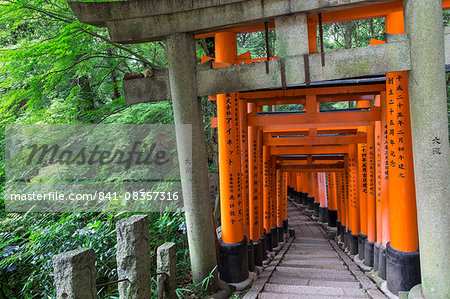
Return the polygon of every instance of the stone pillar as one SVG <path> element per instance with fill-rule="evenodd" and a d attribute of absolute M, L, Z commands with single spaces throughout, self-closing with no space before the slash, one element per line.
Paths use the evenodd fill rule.
<path fill-rule="evenodd" d="M 161 275 L 157 278 L 164 277 L 164 281 L 163 290 L 159 289 L 159 292 L 163 292 L 164 294 L 163 298 L 167 298 L 172 299 L 177 298 L 175 291 L 177 287 L 176 270 L 176 261 L 177 263 L 176 254 L 176 243 L 167 242 L 157 248 L 157 273 L 164 273 L 164 275 L 159 274 Z"/>
<path fill-rule="evenodd" d="M 54 278 L 56 290 L 56 298 L 61 299 L 69 298 L 82 299 L 90 299 L 97 298 L 95 260 L 94 251 L 89 248 L 83 248 L 56 255 L 52 258 L 54 273 Z"/>
<path fill-rule="evenodd" d="M 188 124 L 192 126 L 192 136 L 186 136 L 185 131 L 177 129 L 176 136 L 182 182 L 184 206 L 185 210 L 191 265 L 194 281 L 200 282 L 211 273 L 217 264 L 213 223 L 211 215 L 211 209 L 207 160 L 201 106 L 201 102 L 197 96 L 196 67 L 196 53 L 194 35 L 182 33 L 168 36 L 167 41 L 167 49 L 171 95 L 173 104 L 175 124 L 179 125 Z M 214 277 L 211 281 L 212 292 L 218 288 L 218 279 L 215 270 Z"/>
<path fill-rule="evenodd" d="M 420 259 L 423 296 L 427 298 L 450 298 L 450 260 L 448 256 L 450 240 L 450 186 L 449 182 L 450 172 L 450 159 L 448 135 L 448 123 L 446 105 L 446 86 L 444 64 L 444 33 L 442 20 L 442 1 L 425 0 L 421 1 L 404 0 L 405 28 L 411 43 L 411 69 L 408 73 L 408 77 L 414 161 L 420 251 Z"/>
<path fill-rule="evenodd" d="M 149 224 L 147 215 L 135 215 L 116 223 L 117 239 L 117 251 L 116 255 L 118 279 L 128 279 L 128 282 L 121 282 L 118 286 L 120 298 L 151 298 L 151 281 L 150 254 L 149 231 Z"/>

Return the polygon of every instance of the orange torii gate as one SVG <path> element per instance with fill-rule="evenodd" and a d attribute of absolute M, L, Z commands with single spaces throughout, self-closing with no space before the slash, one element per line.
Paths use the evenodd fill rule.
<path fill-rule="evenodd" d="M 220 241 L 220 276 L 228 282 L 243 282 L 249 277 L 248 270 L 267 255 L 263 245 L 274 245 L 275 235 L 283 239 L 287 182 L 308 193 L 308 199 L 323 194 L 311 170 L 295 178 L 276 166 L 279 155 L 320 155 L 334 153 L 344 153 L 345 172 L 335 171 L 338 219 L 346 234 L 344 240 L 351 253 L 363 254 L 357 238 L 364 244 L 364 263 L 375 263 L 375 251 L 385 252 L 386 260 L 385 276 L 389 290 L 396 294 L 419 283 L 417 219 L 420 225 L 421 267 L 424 296 L 449 297 L 450 266 L 446 258 L 447 248 L 434 240 L 449 240 L 448 219 L 441 219 L 444 228 L 436 227 L 431 219 L 441 218 L 448 206 L 442 199 L 448 198 L 449 190 L 445 189 L 449 158 L 444 98 L 445 94 L 443 67 L 445 61 L 441 6 L 448 7 L 450 1 L 379 1 L 379 5 L 365 0 L 320 2 L 265 0 L 263 10 L 259 1 L 216 0 L 196 2 L 181 0 L 177 3 L 162 1 L 142 1 L 91 3 L 70 3 L 81 22 L 108 27 L 113 42 L 131 43 L 166 39 L 169 69 L 155 71 L 152 77 L 123 81 L 127 103 L 172 99 L 176 124 L 192 123 L 194 147 L 190 158 L 182 134 L 177 134 L 183 188 L 186 192 L 185 207 L 192 267 L 195 280 L 200 281 L 213 271 L 216 261 L 212 224 L 207 201 L 207 166 L 204 157 L 204 141 L 198 97 L 216 95 L 218 106 L 220 172 L 222 206 L 222 237 Z M 387 29 L 388 43 L 365 47 L 317 54 L 316 24 L 319 17 L 325 23 L 386 16 Z M 248 55 L 236 56 L 235 34 L 259 30 L 274 28 L 277 34 L 278 56 L 251 60 Z M 359 84 L 351 87 L 362 91 L 346 92 L 342 86 L 327 87 L 322 95 L 313 87 L 316 82 L 340 79 L 373 76 L 387 73 L 387 81 L 372 86 Z M 320 101 L 336 101 L 339 95 L 342 101 L 378 100 L 381 105 L 358 111 L 320 112 Z M 194 35 L 198 37 L 214 36 L 216 41 L 216 61 L 195 65 Z M 262 105 L 279 105 L 299 102 L 306 107 L 305 112 L 295 114 L 267 115 L 262 114 Z M 355 126 L 358 133 L 346 136 L 342 145 L 332 138 L 322 139 L 317 133 L 320 129 Z M 298 130 L 309 129 L 301 146 L 265 133 Z M 354 141 L 366 137 L 366 160 Z M 404 7 L 406 39 L 397 18 Z M 416 189 L 414 185 L 411 131 L 414 136 Z M 213 272 L 212 288 L 217 289 L 217 276 Z M 431 113 L 432 117 L 422 118 L 420 110 Z M 416 218 L 415 189 L 420 216 Z M 408 114 L 410 104 L 412 113 L 411 120 Z M 431 202 L 439 202 L 441 206 L 433 206 Z M 275 231 L 270 242 L 267 236 Z M 192 186 L 186 184 L 192 177 Z M 263 174 L 266 164 L 269 171 Z"/>

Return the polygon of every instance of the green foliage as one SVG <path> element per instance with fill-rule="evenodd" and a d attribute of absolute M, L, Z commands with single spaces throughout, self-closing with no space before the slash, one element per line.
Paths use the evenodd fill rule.
<path fill-rule="evenodd" d="M 5 186 L 5 125 L 11 123 L 99 123 L 143 124 L 150 123 L 173 124 L 172 102 L 166 101 L 125 106 L 121 76 L 126 72 L 141 72 L 146 68 L 161 68 L 167 65 L 165 46 L 163 42 L 157 42 L 123 46 L 110 41 L 106 29 L 85 25 L 77 21 L 65 0 L 0 0 L 0 229 L 0 298 L 30 298 L 53 297 L 54 293 L 51 259 L 54 254 L 82 247 L 92 247 L 96 253 L 98 275 L 97 284 L 117 279 L 115 259 L 115 222 L 132 214 L 86 213 L 41 214 L 33 213 L 5 213 L 3 194 Z M 177 242 L 178 276 L 182 286 L 189 280 L 189 262 L 184 213 L 173 213 L 149 214 L 150 243 L 152 250 L 152 268 L 156 265 L 156 248 L 166 241 Z M 372 38 L 383 39 L 384 19 L 376 19 L 324 25 L 325 50 L 367 46 Z M 216 173 L 217 133 L 210 125 L 210 118 L 215 116 L 216 107 L 214 102 L 202 98 L 202 106 L 210 171 Z M 267 56 L 264 32 L 238 34 L 238 54 L 249 51 L 254 58 Z M 203 281 L 177 290 L 181 297 L 196 293 L 203 294 L 208 287 L 210 276 Z M 214 56 L 214 46 L 212 38 L 197 42 L 198 55 Z M 99 290 L 99 297 L 118 298 L 116 285 Z M 273 56 L 277 52 L 275 31 L 269 31 L 269 49 Z M 321 109 L 334 109 L 347 108 L 347 103 L 321 103 Z M 277 107 L 278 111 L 302 110 L 302 105 L 286 105 Z M 447 73 L 448 110 L 450 118 L 450 78 Z M 449 11 L 444 11 L 444 24 L 450 25 Z M 155 298 L 156 282 L 153 278 L 152 290 Z"/>
<path fill-rule="evenodd" d="M 90 247 L 94 249 L 96 257 L 97 284 L 117 280 L 115 253 L 116 236 L 115 224 L 118 220 L 131 216 L 129 213 L 112 214 L 104 213 L 75 213 L 53 214 L 20 214 L 12 213 L 0 220 L 1 231 L 0 240 L 0 298 L 21 298 L 48 297 L 53 296 L 53 279 L 51 258 L 56 254 L 79 248 Z M 176 213 L 148 214 L 150 223 L 149 227 L 152 261 L 152 273 L 156 273 L 156 248 L 166 242 L 177 242 L 178 272 L 180 278 L 186 275 L 189 265 L 185 227 L 184 213 L 178 212 Z M 109 292 L 114 292 L 115 286 L 114 285 L 101 291 L 102 297 Z"/>
<path fill-rule="evenodd" d="M 382 40 L 384 40 L 384 33 L 385 29 L 384 18 L 379 18 L 377 19 L 359 20 L 350 22 L 326 24 L 323 25 L 324 35 L 324 47 L 325 51 L 330 51 L 336 49 L 340 49 L 356 47 L 369 46 L 371 38 Z M 320 40 L 317 45 L 320 47 Z"/>

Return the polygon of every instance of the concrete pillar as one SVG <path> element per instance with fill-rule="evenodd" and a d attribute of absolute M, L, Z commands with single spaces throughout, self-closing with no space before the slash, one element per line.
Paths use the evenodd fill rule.
<path fill-rule="evenodd" d="M 151 298 L 151 277 L 150 258 L 149 227 L 148 217 L 145 215 L 135 215 L 116 223 L 117 241 L 117 251 L 116 255 L 118 279 L 128 279 L 128 282 L 123 282 L 119 283 L 119 294 L 120 298 Z"/>
<path fill-rule="evenodd" d="M 309 53 L 308 38 L 308 34 L 307 19 L 306 14 L 295 14 L 293 15 L 283 16 L 275 18 L 275 26 L 276 30 L 277 44 L 278 56 L 282 57 L 307 54 Z"/>
<path fill-rule="evenodd" d="M 54 278 L 56 289 L 56 299 L 65 298 L 88 299 L 97 298 L 95 260 L 94 251 L 89 248 L 83 248 L 56 255 L 52 258 L 54 273 Z"/>
<path fill-rule="evenodd" d="M 167 298 L 172 299 L 177 298 L 175 291 L 177 287 L 176 270 L 176 265 L 177 261 L 176 256 L 176 243 L 167 242 L 157 248 L 157 273 L 165 273 L 157 278 L 164 278 L 164 282 L 163 289 L 159 289 L 159 292 L 163 292 L 164 294 L 163 298 Z"/>
<path fill-rule="evenodd" d="M 188 124 L 192 126 L 192 135 L 187 137 L 184 131 L 177 128 L 176 137 L 182 182 L 184 206 L 185 210 L 191 265 L 194 281 L 200 282 L 211 273 L 217 264 L 213 223 L 211 212 L 208 171 L 201 106 L 201 102 L 197 96 L 197 90 L 195 70 L 196 66 L 196 53 L 194 35 L 182 33 L 168 36 L 167 41 L 167 49 L 171 94 L 173 105 L 175 124 Z M 218 278 L 214 272 L 214 278 L 209 281 L 213 292 L 218 288 Z"/>
<path fill-rule="evenodd" d="M 448 135 L 448 123 L 446 105 L 446 86 L 444 64 L 444 35 L 442 13 L 442 1 L 425 0 L 421 1 L 404 0 L 405 28 L 411 43 L 411 69 L 408 73 L 412 133 L 418 219 L 422 289 L 423 295 L 427 298 L 450 298 L 450 260 L 447 255 L 450 242 L 450 186 L 449 182 L 450 172 L 450 157 Z"/>

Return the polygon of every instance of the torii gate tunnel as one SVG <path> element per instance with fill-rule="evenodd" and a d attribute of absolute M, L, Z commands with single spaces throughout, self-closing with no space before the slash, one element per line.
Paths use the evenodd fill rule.
<path fill-rule="evenodd" d="M 337 0 L 327 1 L 251 0 L 168 1 L 141 0 L 97 3 L 69 2 L 80 22 L 107 27 L 114 43 L 133 43 L 166 40 L 169 70 L 156 71 L 152 77 L 124 81 L 126 101 L 131 104 L 172 99 L 176 124 L 193 124 L 193 142 L 192 157 L 184 156 L 183 136 L 177 136 L 182 178 L 192 176 L 192 190 L 184 197 L 192 268 L 195 281 L 202 281 L 219 262 L 220 278 L 229 283 L 240 283 L 248 279 L 249 272 L 262 265 L 268 253 L 285 241 L 288 230 L 287 197 L 292 198 L 333 229 L 352 255 L 356 255 L 386 280 L 388 288 L 394 295 L 420 284 L 424 298 L 450 298 L 450 261 L 448 248 L 450 244 L 450 163 L 446 98 L 445 65 L 450 65 L 450 30 L 442 25 L 442 9 L 450 8 L 450 1 L 415 0 L 393 1 Z M 317 29 L 324 23 L 341 22 L 385 16 L 386 24 L 386 41 L 372 40 L 370 46 L 323 53 L 323 45 L 318 50 Z M 216 253 L 209 195 L 206 157 L 199 97 L 206 96 L 217 102 L 217 118 L 211 124 L 218 128 L 221 214 L 221 235 L 218 258 Z M 254 59 L 247 53 L 238 56 L 236 35 L 243 32 L 275 30 L 278 54 Z M 195 38 L 215 37 L 215 59 L 203 57 L 201 65 L 196 63 Z M 320 109 L 321 102 L 357 101 L 357 108 L 327 111 Z M 263 106 L 303 104 L 303 112 L 264 112 Z M 184 163 L 192 158 L 192 172 Z M 217 288 L 217 279 L 213 278 L 212 289 Z"/>

